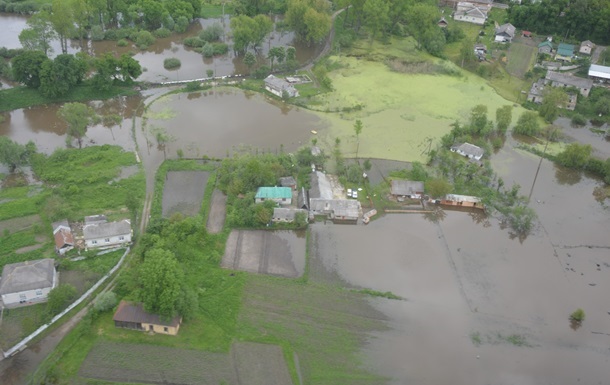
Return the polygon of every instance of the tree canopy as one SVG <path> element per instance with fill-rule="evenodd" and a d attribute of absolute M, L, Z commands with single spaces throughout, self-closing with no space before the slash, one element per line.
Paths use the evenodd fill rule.
<path fill-rule="evenodd" d="M 59 117 L 65 120 L 68 126 L 68 130 L 67 131 L 69 139 L 73 138 L 77 140 L 80 149 L 82 146 L 82 140 L 86 135 L 88 126 L 98 121 L 99 119 L 94 110 L 85 104 L 76 102 L 74 103 L 67 103 L 62 106 L 57 113 Z"/>
<path fill-rule="evenodd" d="M 36 147 L 34 143 L 30 141 L 26 146 L 22 145 L 12 140 L 5 136 L 0 136 L 0 163 L 4 164 L 8 167 L 10 172 L 14 172 L 20 166 L 28 164 L 30 159 L 30 156 L 36 152 Z"/>
<path fill-rule="evenodd" d="M 179 299 L 181 287 L 181 282 L 183 274 L 174 255 L 171 251 L 159 248 L 154 248 L 147 251 L 141 264 L 138 273 L 138 282 L 140 287 L 139 294 L 140 299 L 143 303 L 145 310 L 151 312 L 158 314 L 163 317 L 170 318 L 177 314 L 177 304 Z"/>

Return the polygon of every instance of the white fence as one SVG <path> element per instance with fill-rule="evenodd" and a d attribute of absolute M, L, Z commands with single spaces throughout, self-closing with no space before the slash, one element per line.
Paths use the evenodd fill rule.
<path fill-rule="evenodd" d="M 67 313 L 83 302 L 87 298 L 105 282 L 110 276 L 116 272 L 123 262 L 130 250 L 128 246 L 124 253 L 116 265 L 104 276 L 79 298 L 63 311 L 57 315 L 48 323 L 42 326 L 11 348 L 6 351 L 3 351 L 4 359 L 15 354 L 22 350 L 27 346 L 26 344 L 41 333 Z"/>

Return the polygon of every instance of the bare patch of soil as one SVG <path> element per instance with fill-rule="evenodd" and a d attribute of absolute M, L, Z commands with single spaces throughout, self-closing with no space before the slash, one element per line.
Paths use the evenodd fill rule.
<path fill-rule="evenodd" d="M 39 215 L 35 214 L 37 215 L 32 215 L 16 218 L 0 221 L 0 233 L 4 232 L 5 229 L 9 229 L 12 232 L 14 232 L 25 229 L 31 226 L 36 223 L 40 223 L 41 220 Z"/>
<path fill-rule="evenodd" d="M 210 211 L 207 222 L 207 229 L 209 233 L 219 233 L 223 228 L 226 216 L 226 206 L 227 196 L 219 190 L 215 189 L 213 193 Z"/>

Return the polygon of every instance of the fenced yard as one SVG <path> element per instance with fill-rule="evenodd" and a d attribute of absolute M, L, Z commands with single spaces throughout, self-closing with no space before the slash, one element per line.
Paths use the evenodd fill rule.
<path fill-rule="evenodd" d="M 525 74 L 532 66 L 536 56 L 537 47 L 527 45 L 520 43 L 513 42 L 509 48 L 507 58 L 507 71 L 512 75 L 523 79 Z"/>

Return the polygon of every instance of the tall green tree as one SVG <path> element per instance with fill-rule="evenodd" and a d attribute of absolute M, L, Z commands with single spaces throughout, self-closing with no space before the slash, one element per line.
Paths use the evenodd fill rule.
<path fill-rule="evenodd" d="M 470 119 L 470 127 L 473 133 L 480 135 L 484 134 L 484 132 L 488 124 L 488 119 L 487 117 L 488 109 L 486 105 L 481 104 L 476 106 L 471 110 Z"/>
<path fill-rule="evenodd" d="M 372 38 L 374 38 L 380 34 L 385 34 L 390 26 L 390 5 L 388 0 L 367 0 L 364 6 L 363 11 L 365 23 L 369 30 Z"/>
<path fill-rule="evenodd" d="M 36 147 L 34 143 L 30 141 L 26 146 L 22 145 L 12 140 L 5 136 L 0 136 L 0 162 L 8 167 L 11 173 L 15 171 L 19 167 L 28 164 L 32 154 L 36 152 Z"/>
<path fill-rule="evenodd" d="M 588 145 L 576 143 L 571 143 L 560 153 L 557 156 L 557 161 L 562 165 L 571 168 L 580 169 L 584 169 L 588 162 L 590 158 L 592 153 L 592 149 L 591 145 Z"/>
<path fill-rule="evenodd" d="M 128 83 L 132 83 L 136 79 L 142 74 L 142 68 L 139 62 L 131 56 L 127 54 L 122 54 L 119 59 L 117 64 L 118 66 L 118 72 L 121 77 L 123 82 Z"/>
<path fill-rule="evenodd" d="M 302 40 L 311 43 L 322 41 L 326 37 L 330 30 L 332 21 L 329 12 L 329 7 L 327 2 L 323 0 L 288 0 L 285 20 L 287 24 L 296 34 Z"/>
<path fill-rule="evenodd" d="M 23 47 L 28 50 L 33 50 L 42 51 L 46 55 L 52 52 L 51 41 L 58 37 L 51 22 L 51 16 L 49 12 L 45 10 L 41 10 L 30 17 L 26 23 L 28 27 L 22 30 L 19 36 L 19 40 Z"/>
<path fill-rule="evenodd" d="M 58 116 L 66 122 L 68 127 L 67 132 L 69 140 L 73 138 L 77 140 L 80 149 L 82 146 L 82 139 L 86 136 L 87 128 L 91 125 L 99 121 L 99 118 L 92 108 L 82 103 L 74 102 L 76 103 L 66 103 L 58 110 Z"/>
<path fill-rule="evenodd" d="M 51 15 L 50 20 L 59 38 L 62 51 L 62 53 L 67 53 L 67 39 L 73 35 L 75 28 L 75 22 L 71 6 L 71 0 L 52 0 L 51 9 Z"/>
<path fill-rule="evenodd" d="M 20 53 L 11 60 L 13 76 L 15 80 L 31 88 L 40 88 L 40 74 L 43 63 L 51 61 L 42 51 L 31 51 L 27 50 Z"/>
<path fill-rule="evenodd" d="M 82 58 L 67 54 L 60 54 L 51 62 L 50 60 L 43 63 L 40 72 L 40 91 L 46 96 L 54 98 L 65 94 L 76 85 L 82 81 L 88 69 L 87 63 Z"/>
<path fill-rule="evenodd" d="M 551 123 L 558 117 L 560 108 L 565 108 L 568 101 L 568 95 L 562 88 L 558 87 L 548 87 L 545 89 L 543 101 L 539 109 L 539 115 L 549 123 Z"/>
<path fill-rule="evenodd" d="M 496 111 L 496 126 L 499 133 L 505 134 L 512 121 L 512 111 L 513 107 L 510 105 L 506 105 L 499 107 Z"/>
<path fill-rule="evenodd" d="M 171 318 L 177 314 L 177 306 L 181 290 L 181 283 L 183 274 L 174 255 L 171 251 L 157 248 L 153 248 L 145 253 L 144 259 L 139 268 L 138 275 L 138 282 L 140 287 L 139 294 L 140 299 L 143 303 L 145 310 L 159 315 L 165 318 Z"/>
<path fill-rule="evenodd" d="M 416 40 L 418 44 L 418 48 L 423 48 L 432 54 L 439 55 L 445 43 L 445 38 L 443 33 L 437 24 L 439 17 L 439 13 L 438 8 L 434 5 L 423 3 L 417 3 L 408 9 L 408 31 Z"/>
<path fill-rule="evenodd" d="M 81 48 L 83 48 L 83 40 L 87 35 L 87 28 L 90 26 L 91 10 L 89 3 L 85 0 L 70 0 L 70 6 L 74 23 L 76 29 L 76 33 L 79 38 Z"/>
<path fill-rule="evenodd" d="M 518 134 L 530 136 L 535 136 L 539 134 L 541 128 L 538 119 L 538 113 L 531 111 L 526 111 L 521 114 L 514 127 L 513 132 Z"/>

